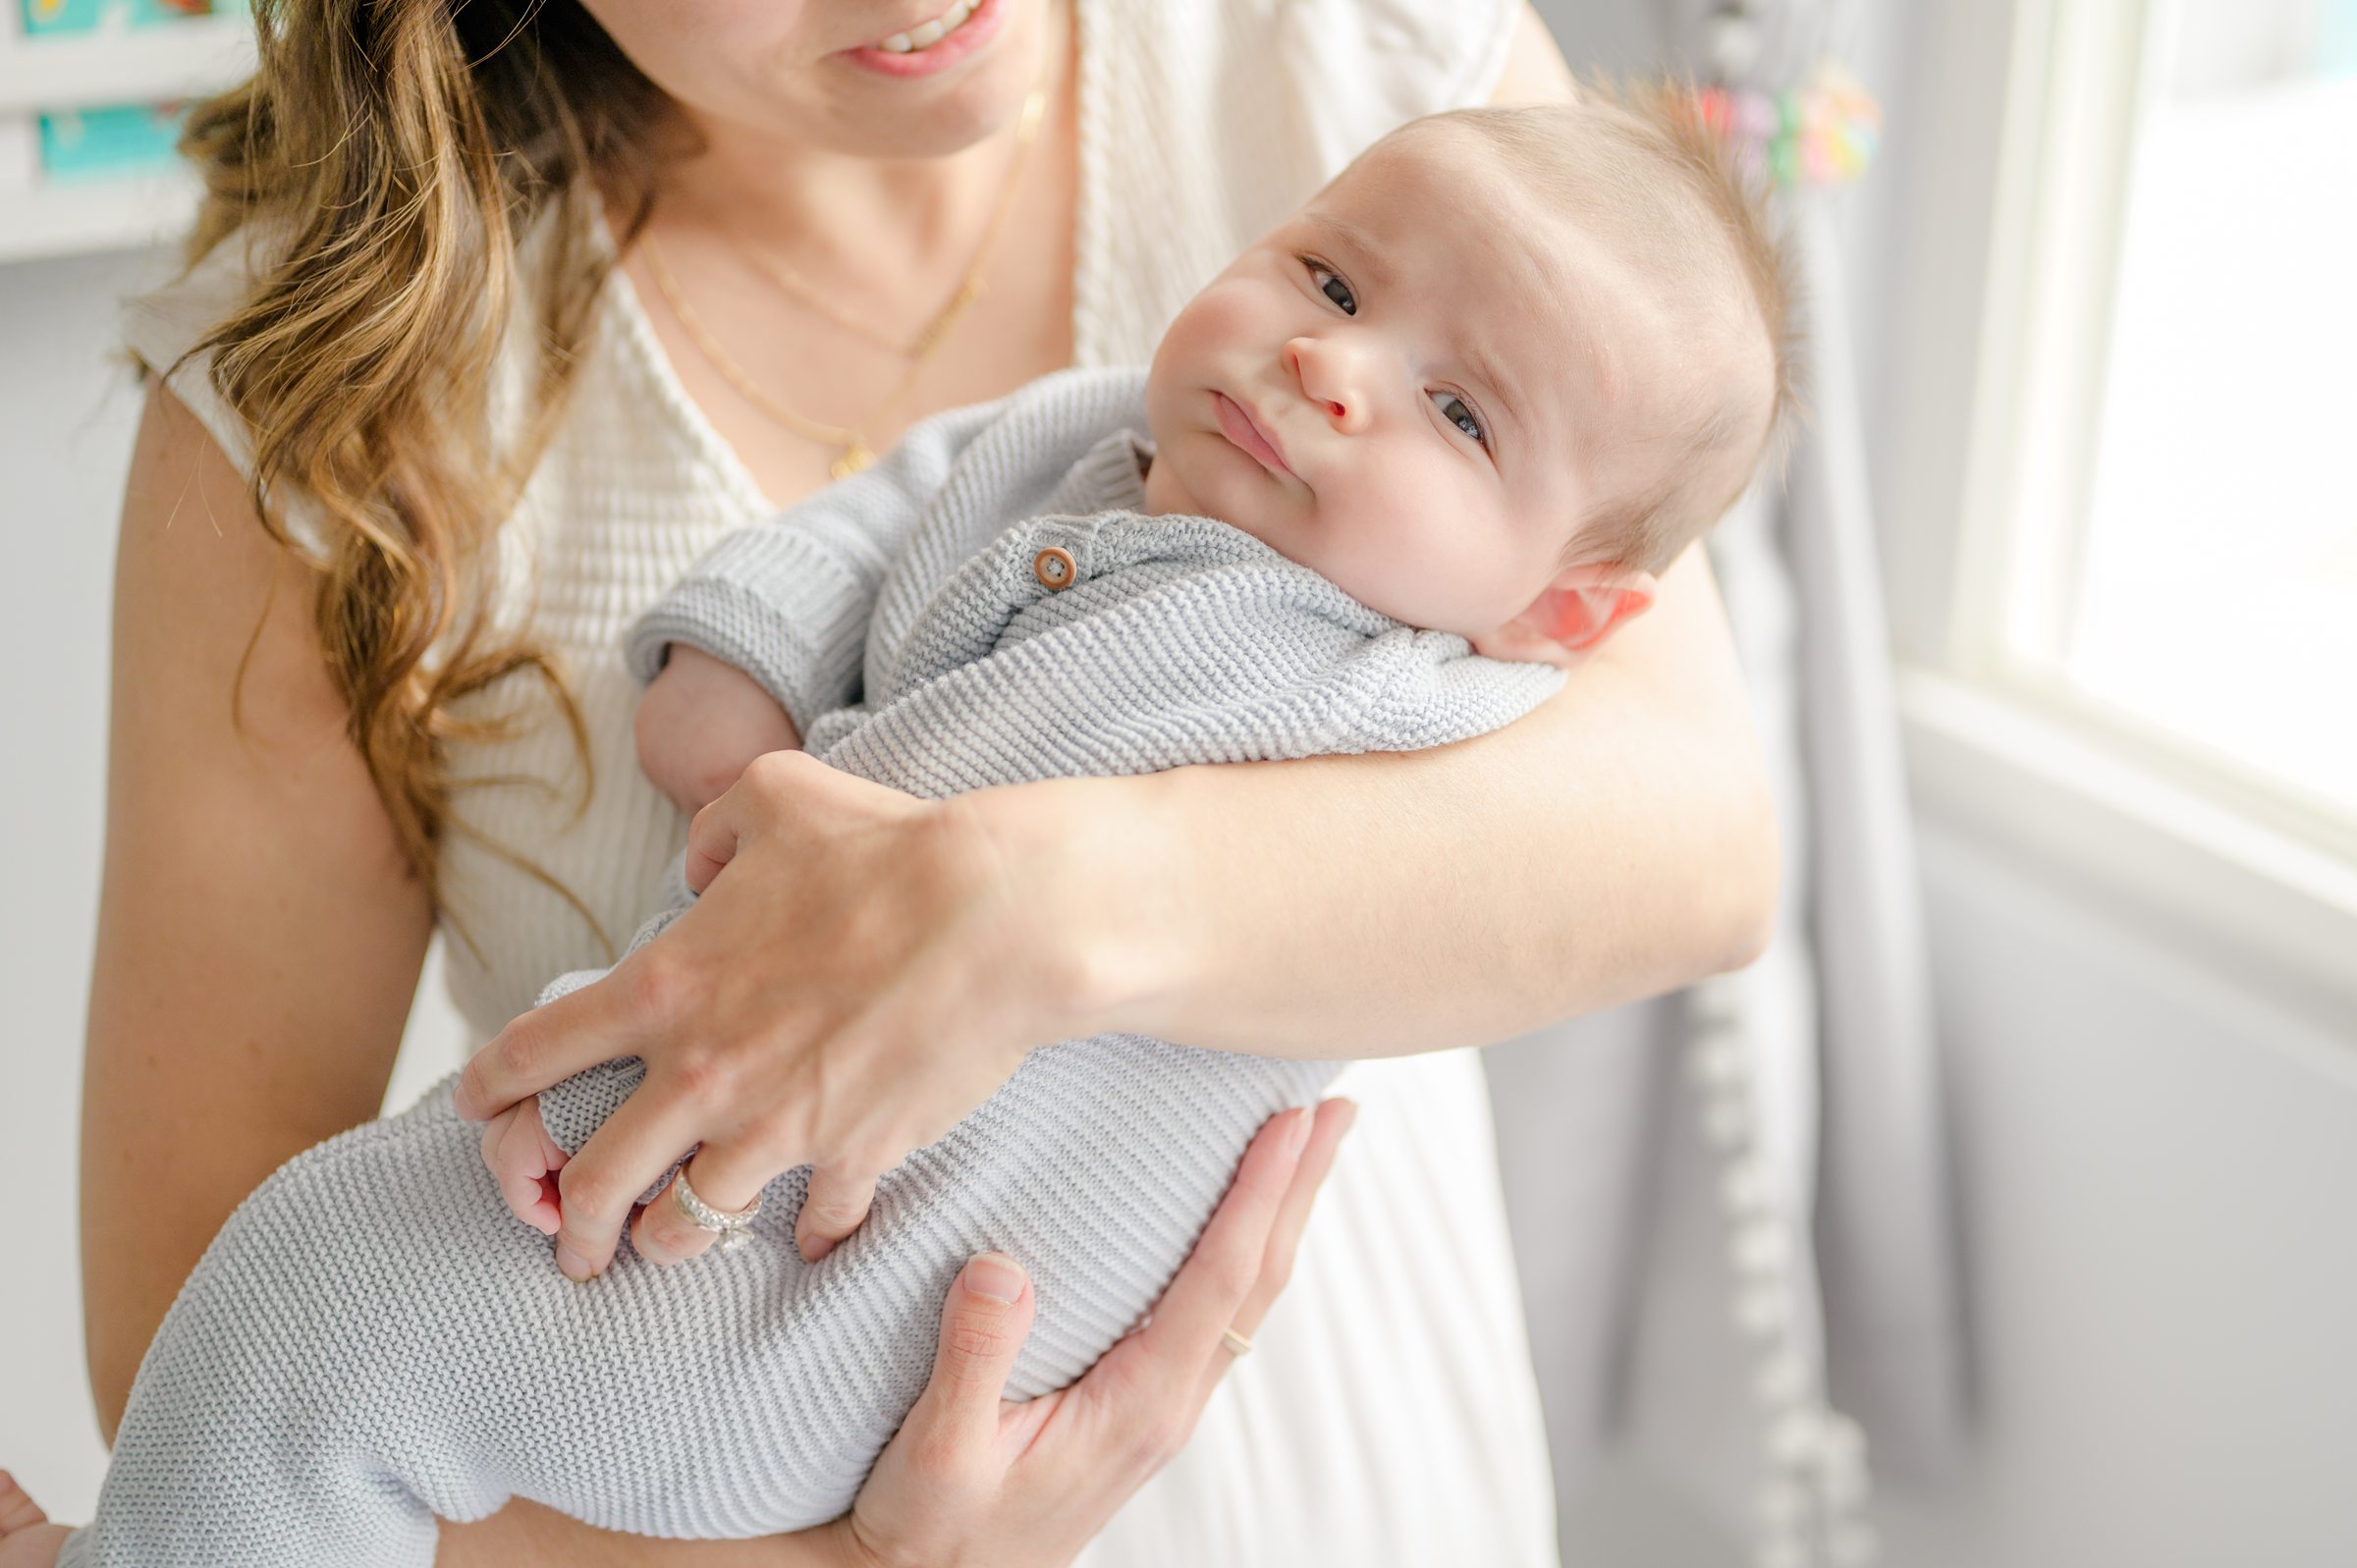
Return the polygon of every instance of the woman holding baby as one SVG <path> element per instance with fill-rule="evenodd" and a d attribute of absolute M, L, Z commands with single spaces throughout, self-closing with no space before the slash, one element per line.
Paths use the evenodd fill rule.
<path fill-rule="evenodd" d="M 752 769 L 696 823 L 717 869 L 697 905 L 610 978 L 507 1029 L 551 975 L 603 962 L 647 909 L 688 828 L 637 769 L 619 629 L 718 537 L 855 468 L 915 420 L 1069 364 L 1139 361 L 1178 305 L 1234 251 L 1389 127 L 1429 109 L 1569 94 L 1569 75 L 1533 12 L 1457 0 L 980 0 L 762 5 L 598 0 L 532 6 L 335 0 L 267 7 L 259 77 L 192 122 L 212 191 L 196 269 L 126 312 L 131 347 L 156 371 L 122 526 L 107 865 L 85 1083 L 84 1259 L 92 1382 L 110 1434 L 155 1324 L 229 1211 L 290 1155 L 376 1114 L 430 935 L 446 930 L 453 996 L 486 1049 L 465 1082 L 480 1112 L 605 1057 L 642 1054 L 648 1081 L 565 1179 L 567 1271 L 602 1271 L 627 1223 L 641 1254 L 682 1268 L 709 1239 L 660 1205 L 631 1216 L 631 1162 L 701 1140 L 695 1190 L 731 1210 L 792 1165 L 816 1166 L 799 1241 L 814 1256 L 856 1226 L 906 1108 L 979 1104 L 974 1062 L 1110 1028 L 1256 1054 L 1370 1057 L 1328 1108 L 1301 1151 L 1249 1167 L 1164 1308 L 1186 1331 L 1128 1342 L 1072 1391 L 1000 1415 L 997 1396 L 1024 1306 L 954 1296 L 935 1382 L 842 1529 L 762 1542 L 611 1537 L 525 1502 L 441 1538 L 447 1563 L 827 1561 L 1552 1563 L 1552 1492 L 1476 1057 L 1460 1050 L 1745 962 L 1762 944 L 1776 871 L 1770 814 L 1714 586 L 1698 551 L 1664 575 L 1657 606 L 1529 719 L 1445 750 L 1045 783 L 926 803 L 811 765 Z"/>

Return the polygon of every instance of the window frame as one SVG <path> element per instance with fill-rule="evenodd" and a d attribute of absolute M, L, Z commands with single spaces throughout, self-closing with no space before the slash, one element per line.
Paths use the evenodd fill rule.
<path fill-rule="evenodd" d="M 2194 945 L 2214 962 L 2357 1030 L 2357 822 L 2070 688 L 2056 668 L 2014 651 L 2025 644 L 2058 650 L 2075 598 L 2138 96 L 2151 77 L 2153 0 L 1925 0 L 1902 100 L 1913 107 L 1879 177 L 1896 181 L 1897 260 L 1889 306 L 1891 383 L 1877 481 L 1910 785 L 1920 806 L 2056 871 L 2130 919 Z"/>

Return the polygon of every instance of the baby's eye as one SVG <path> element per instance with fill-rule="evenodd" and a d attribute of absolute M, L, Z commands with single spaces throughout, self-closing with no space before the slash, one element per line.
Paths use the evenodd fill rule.
<path fill-rule="evenodd" d="M 1356 301 L 1348 284 L 1329 269 L 1315 262 L 1308 262 L 1308 266 L 1312 279 L 1324 295 L 1347 315 L 1355 315 Z"/>
<path fill-rule="evenodd" d="M 1440 406 L 1444 417 L 1474 440 L 1486 446 L 1486 437 L 1479 417 L 1458 394 L 1436 388 L 1428 393 Z"/>

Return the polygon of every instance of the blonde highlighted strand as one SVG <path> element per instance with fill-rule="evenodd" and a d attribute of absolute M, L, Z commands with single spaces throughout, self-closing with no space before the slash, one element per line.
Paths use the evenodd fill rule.
<path fill-rule="evenodd" d="M 624 214 L 626 246 L 650 211 L 667 102 L 575 0 L 253 0 L 259 59 L 252 79 L 192 109 L 181 144 L 205 188 L 187 260 L 191 269 L 222 243 L 245 240 L 257 263 L 247 298 L 183 356 L 209 354 L 211 388 L 244 420 L 251 439 L 250 496 L 268 533 L 316 571 L 314 625 L 348 723 L 412 872 L 468 947 L 481 951 L 441 893 L 437 848 L 453 831 L 544 883 L 581 916 L 611 960 L 615 944 L 579 897 L 540 867 L 471 829 L 454 809 L 459 791 L 520 781 L 453 779 L 451 745 L 511 736 L 526 714 L 462 717 L 461 700 L 527 672 L 566 724 L 581 773 L 576 821 L 595 786 L 586 726 L 550 651 L 525 631 L 502 631 L 499 532 L 559 423 L 612 264 L 596 241 L 596 209 L 610 195 Z M 528 332 L 528 400 L 504 447 L 493 406 L 503 356 L 518 326 Z M 297 547 L 284 517 L 298 508 L 321 528 L 323 561 Z M 526 290 L 519 242 L 543 222 L 549 229 Z M 513 323 L 520 294 L 539 302 L 529 323 Z"/>

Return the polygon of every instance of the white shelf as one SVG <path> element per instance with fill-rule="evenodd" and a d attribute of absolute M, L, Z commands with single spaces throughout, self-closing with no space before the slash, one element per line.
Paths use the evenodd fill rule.
<path fill-rule="evenodd" d="M 0 114 L 154 102 L 204 95 L 221 90 L 251 72 L 255 63 L 254 21 L 241 13 L 136 28 L 59 35 L 27 35 L 0 26 Z"/>
<path fill-rule="evenodd" d="M 167 242 L 187 232 L 193 219 L 199 191 L 192 174 L 178 169 L 157 175 L 71 185 L 0 189 L 0 264 L 42 257 L 139 248 Z"/>

